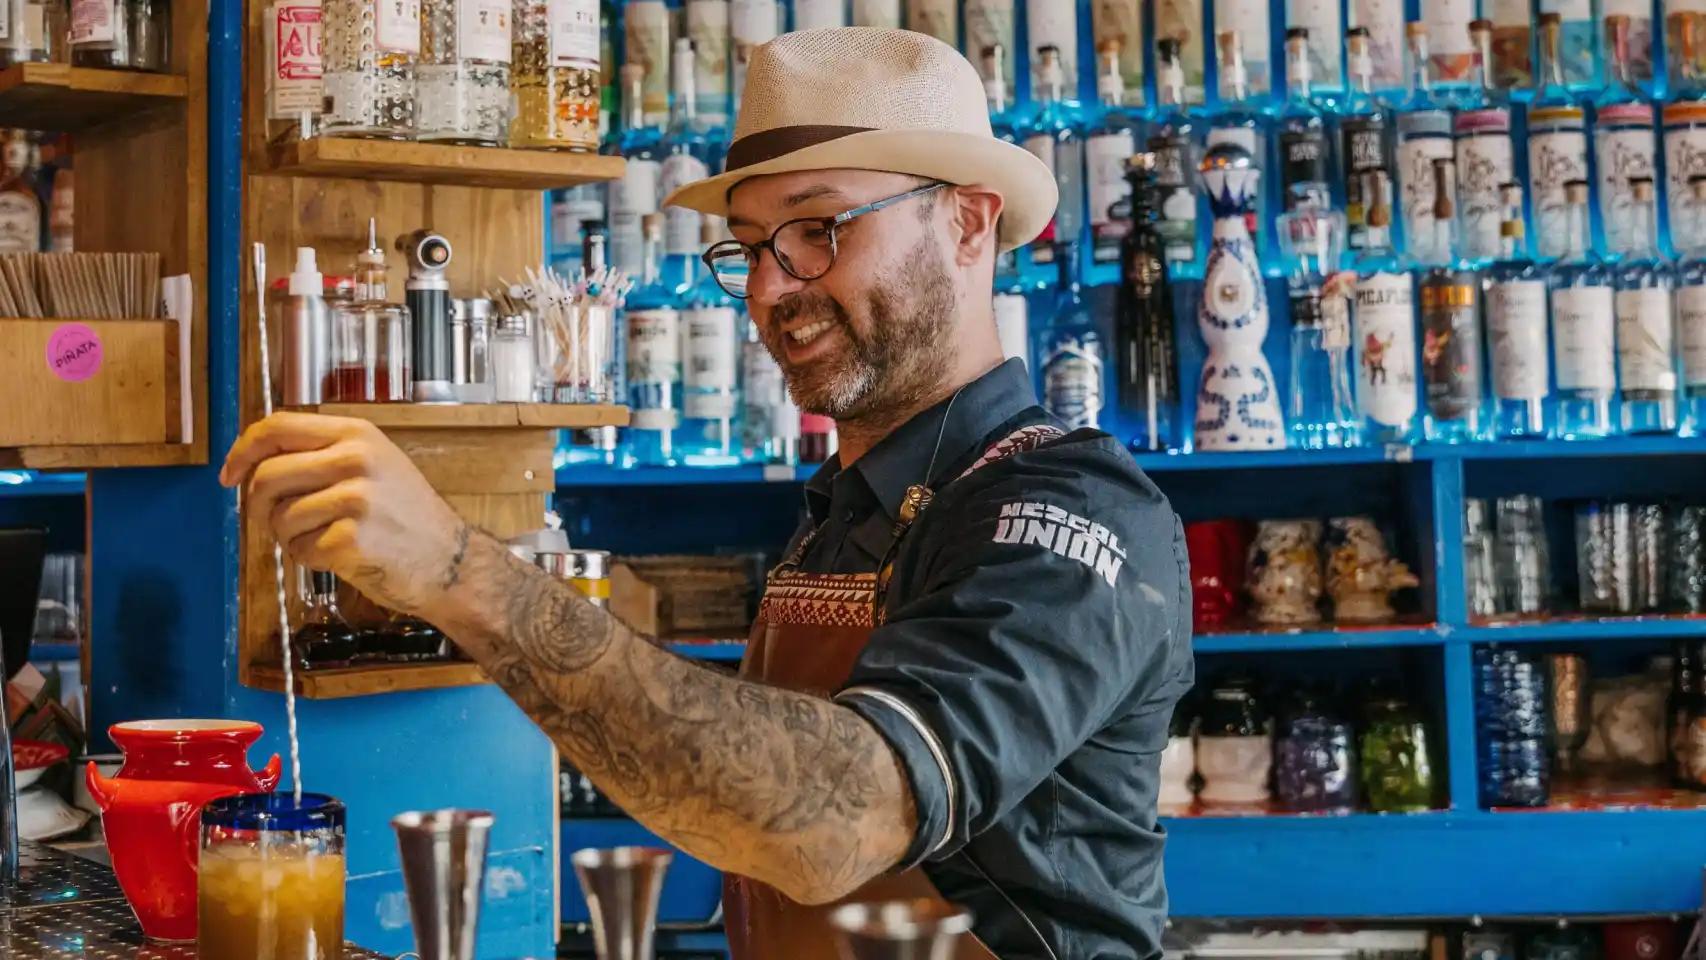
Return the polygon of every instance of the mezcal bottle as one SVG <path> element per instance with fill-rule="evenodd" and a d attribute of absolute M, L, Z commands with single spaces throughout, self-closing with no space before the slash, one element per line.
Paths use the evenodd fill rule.
<path fill-rule="evenodd" d="M 1184 75 L 1179 63 L 1179 42 L 1171 38 L 1162 38 L 1157 44 L 1157 83 L 1159 116 L 1148 141 L 1148 150 L 1154 157 L 1158 213 L 1157 230 L 1162 239 L 1170 277 L 1200 277 L 1202 268 L 1198 248 L 1198 194 L 1193 184 L 1198 161 L 1198 130 L 1184 103 Z"/>
<path fill-rule="evenodd" d="M 1678 266 L 1678 286 L 1676 295 L 1677 329 L 1683 368 L 1683 407 L 1681 417 L 1684 429 L 1695 436 L 1706 430 L 1706 238 L 1706 233 L 1697 228 L 1688 232 L 1695 240 L 1686 246 Z M 1689 179 L 1690 196 L 1689 213 L 1694 220 L 1706 219 L 1706 174 L 1697 174 Z"/>
<path fill-rule="evenodd" d="M 681 372 L 680 293 L 664 277 L 660 261 L 664 231 L 663 214 L 651 213 L 642 218 L 642 270 L 635 288 L 626 301 L 626 341 L 628 404 L 631 411 L 623 462 L 625 466 L 674 466 L 677 462 L 673 442 L 681 407 Z"/>
<path fill-rule="evenodd" d="M 1633 205 L 1629 184 L 1633 177 L 1654 177 L 1656 165 L 1656 144 L 1653 107 L 1634 84 L 1628 56 L 1630 23 L 1628 16 L 1614 15 L 1605 18 L 1610 50 L 1610 74 L 1606 87 L 1595 100 L 1595 151 L 1599 213 L 1604 239 L 1603 247 L 1608 257 L 1617 258 L 1635 248 L 1639 241 L 1630 215 Z"/>
<path fill-rule="evenodd" d="M 1345 40 L 1350 86 L 1343 111 L 1338 122 L 1340 163 L 1343 171 L 1348 248 L 1354 253 L 1365 247 L 1367 213 L 1373 199 L 1365 193 L 1370 174 L 1378 171 L 1385 174 L 1389 186 L 1393 167 L 1390 111 L 1375 97 L 1373 68 L 1369 50 L 1369 33 L 1366 27 L 1359 26 L 1351 29 Z"/>
<path fill-rule="evenodd" d="M 1550 435 L 1548 395 L 1550 391 L 1546 272 L 1527 256 L 1524 234 L 1523 193 L 1520 183 L 1505 183 L 1501 188 L 1504 211 L 1500 226 L 1501 256 L 1487 271 L 1486 296 L 1486 320 L 1494 403 L 1492 431 L 1498 439 L 1534 439 Z"/>
<path fill-rule="evenodd" d="M 1289 402 L 1285 411 L 1289 448 L 1320 449 L 1353 446 L 1358 444 L 1357 418 L 1349 374 L 1350 332 L 1343 299 L 1323 292 L 1328 276 L 1335 272 L 1340 254 L 1341 217 L 1323 206 L 1307 204 L 1280 218 L 1280 235 L 1291 270 L 1288 281 L 1291 322 Z"/>
<path fill-rule="evenodd" d="M 1357 383 L 1356 393 L 1362 436 L 1371 443 L 1409 444 L 1415 440 L 1417 423 L 1417 377 L 1416 314 L 1413 276 L 1401 263 L 1391 241 L 1392 212 L 1390 178 L 1384 171 L 1369 171 L 1363 195 L 1370 199 L 1365 220 L 1365 244 L 1353 260 L 1357 279 L 1353 297 L 1353 336 L 1356 353 Z"/>
<path fill-rule="evenodd" d="M 1159 232 L 1155 206 L 1157 188 L 1154 154 L 1131 156 L 1126 166 L 1132 196 L 1132 231 L 1123 242 L 1116 328 L 1117 363 L 1116 400 L 1122 423 L 1129 432 L 1128 445 L 1134 450 L 1161 451 L 1179 449 L 1179 391 L 1177 346 L 1171 287 L 1167 273 L 1165 243 Z"/>
<path fill-rule="evenodd" d="M 1614 296 L 1611 275 L 1595 254 L 1590 239 L 1588 183 L 1583 179 L 1566 183 L 1566 213 L 1567 235 L 1565 252 L 1551 268 L 1550 312 L 1557 387 L 1556 434 L 1565 440 L 1594 439 L 1614 433 L 1612 402 L 1616 391 Z"/>
<path fill-rule="evenodd" d="M 1330 205 L 1329 168 L 1329 151 L 1323 112 L 1312 102 L 1310 53 L 1307 29 L 1293 28 L 1287 31 L 1286 48 L 1287 86 L 1286 98 L 1280 114 L 1279 161 L 1282 177 L 1284 210 L 1291 213 L 1305 204 L 1325 208 Z"/>
<path fill-rule="evenodd" d="M 1432 93 L 1426 29 L 1419 21 L 1408 24 L 1406 34 L 1409 46 L 1410 91 L 1397 114 L 1397 184 L 1404 251 L 1414 260 L 1431 263 L 1449 256 L 1449 251 L 1437 249 L 1438 235 L 1433 213 L 1437 186 L 1434 181 L 1437 161 L 1454 157 L 1451 113 Z"/>
<path fill-rule="evenodd" d="M 1426 402 L 1425 433 L 1429 442 L 1458 443 L 1479 441 L 1485 433 L 1480 275 L 1457 251 L 1453 160 L 1435 160 L 1435 201 L 1432 210 L 1436 240 L 1429 250 L 1444 252 L 1431 255 L 1418 286 L 1423 337 L 1422 366 Z"/>
<path fill-rule="evenodd" d="M 1674 272 L 1656 248 L 1653 225 L 1653 179 L 1636 177 L 1631 185 L 1638 244 L 1614 269 L 1616 332 L 1619 381 L 1621 389 L 1621 425 L 1624 433 L 1670 433 L 1677 429 L 1677 381 L 1672 292 L 1675 285 Z"/>

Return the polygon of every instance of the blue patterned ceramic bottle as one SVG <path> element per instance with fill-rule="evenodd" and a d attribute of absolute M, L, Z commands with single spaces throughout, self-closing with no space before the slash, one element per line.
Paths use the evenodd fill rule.
<path fill-rule="evenodd" d="M 1205 266 L 1205 281 L 1197 319 L 1208 350 L 1198 387 L 1195 444 L 1198 450 L 1277 450 L 1285 447 L 1285 428 L 1271 370 L 1260 349 L 1268 328 L 1268 310 L 1260 264 L 1245 221 L 1255 202 L 1260 172 L 1254 157 L 1238 145 L 1223 143 L 1209 149 L 1199 169 L 1214 217 L 1212 240 Z"/>

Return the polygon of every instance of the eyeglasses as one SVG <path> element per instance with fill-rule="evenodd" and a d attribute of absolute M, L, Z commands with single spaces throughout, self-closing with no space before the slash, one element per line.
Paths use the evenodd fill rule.
<path fill-rule="evenodd" d="M 768 239 L 752 245 L 733 239 L 720 241 L 706 250 L 701 259 L 724 291 L 734 298 L 746 300 L 749 274 L 756 270 L 762 250 L 769 249 L 780 267 L 796 280 L 807 281 L 822 277 L 833 267 L 837 254 L 836 232 L 839 227 L 856 218 L 932 192 L 950 184 L 938 181 L 911 190 L 850 209 L 834 216 L 802 218 L 788 221 L 777 227 Z"/>

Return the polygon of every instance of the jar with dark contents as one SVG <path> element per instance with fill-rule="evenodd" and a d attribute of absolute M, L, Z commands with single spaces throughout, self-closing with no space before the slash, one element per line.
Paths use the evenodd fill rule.
<path fill-rule="evenodd" d="M 1213 804 L 1263 804 L 1271 800 L 1270 779 L 1273 750 L 1273 719 L 1259 698 L 1257 682 L 1247 675 L 1231 675 L 1216 683 L 1204 700 L 1196 746 L 1196 767 L 1202 781 L 1200 795 L 1203 802 Z"/>
<path fill-rule="evenodd" d="M 1673 642 L 1672 684 L 1667 706 L 1669 721 L 1669 748 L 1671 778 L 1674 785 L 1685 789 L 1706 790 L 1706 674 L 1706 639 L 1686 638 Z"/>
<path fill-rule="evenodd" d="M 1300 813 L 1342 814 L 1352 812 L 1357 804 L 1356 771 L 1353 759 L 1353 728 L 1329 697 L 1320 692 L 1306 689 L 1296 692 L 1282 710 L 1276 732 L 1274 752 L 1274 783 L 1276 800 L 1288 811 Z"/>
<path fill-rule="evenodd" d="M 1411 704 L 1398 694 L 1377 687 L 1371 690 L 1364 704 L 1364 722 L 1357 741 L 1361 789 L 1367 808 L 1374 812 L 1419 812 L 1431 809 L 1435 794 L 1435 779 L 1432 767 L 1429 738 L 1426 725 Z"/>

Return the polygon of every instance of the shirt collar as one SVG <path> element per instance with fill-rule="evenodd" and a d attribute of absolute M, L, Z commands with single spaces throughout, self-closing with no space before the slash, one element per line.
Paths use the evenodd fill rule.
<path fill-rule="evenodd" d="M 946 399 L 911 418 L 884 437 L 853 466 L 891 518 L 896 516 L 909 486 L 922 483 L 931 486 L 950 467 L 963 463 L 975 449 L 979 453 L 994 430 L 1037 402 L 1024 362 L 1011 358 L 965 386 L 955 398 Z M 806 484 L 807 504 L 815 516 L 827 511 L 834 481 L 842 471 L 838 454 L 830 459 Z M 934 476 L 925 477 L 934 455 Z M 937 452 L 938 434 L 942 438 Z"/>

